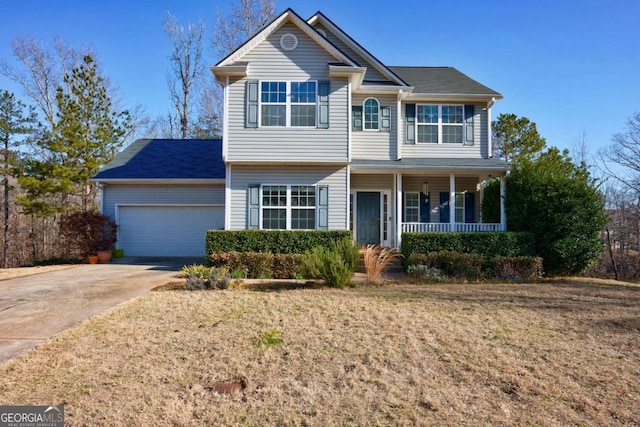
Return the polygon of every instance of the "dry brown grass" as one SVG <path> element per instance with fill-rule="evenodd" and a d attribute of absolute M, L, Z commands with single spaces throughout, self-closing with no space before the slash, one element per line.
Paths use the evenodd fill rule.
<path fill-rule="evenodd" d="M 388 247 L 383 247 L 380 245 L 375 245 L 369 244 L 361 250 L 363 258 L 365 270 L 367 278 L 367 282 L 377 284 L 382 281 L 382 273 L 387 266 L 395 260 L 399 259 L 402 255 L 397 249 Z"/>
<path fill-rule="evenodd" d="M 0 401 L 4 404 L 64 404 L 68 425 L 315 425 L 638 425 L 640 417 L 640 287 L 587 284 L 575 279 L 538 284 L 500 285 L 395 285 L 344 290 L 302 289 L 261 292 L 241 290 L 210 292 L 157 291 L 122 305 L 59 336 L 18 359 L 0 367 Z M 209 391 L 221 380 L 230 394 Z"/>
<path fill-rule="evenodd" d="M 5 280 L 22 277 L 43 273 L 49 272 L 76 267 L 78 265 L 52 265 L 50 266 L 20 267 L 16 268 L 0 269 L 0 280 Z"/>

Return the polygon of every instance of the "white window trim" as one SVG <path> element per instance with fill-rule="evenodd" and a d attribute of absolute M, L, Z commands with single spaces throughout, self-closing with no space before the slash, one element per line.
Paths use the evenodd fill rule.
<path fill-rule="evenodd" d="M 466 191 L 462 192 L 458 192 L 454 193 L 454 217 L 453 219 L 455 223 L 465 223 L 465 215 L 466 211 L 465 206 L 466 200 L 465 202 L 466 196 L 465 198 Z M 457 211 L 458 211 L 461 210 L 462 214 L 462 216 L 461 221 L 457 221 L 456 216 Z M 456 202 L 459 195 L 462 201 L 461 206 L 457 206 Z"/>
<path fill-rule="evenodd" d="M 363 101 L 362 106 L 362 130 L 369 132 L 376 132 L 380 131 L 381 113 L 381 105 L 378 99 L 372 97 L 368 97 Z M 367 129 L 366 126 L 366 108 L 365 103 L 370 100 L 375 100 L 378 106 L 377 118 L 378 116 L 377 124 L 377 128 Z"/>
<path fill-rule="evenodd" d="M 318 80 L 265 80 L 258 80 L 258 127 L 271 128 L 301 128 L 314 129 L 318 127 L 319 95 L 318 97 L 319 84 Z M 285 90 L 286 94 L 285 101 L 285 126 L 262 126 L 262 105 L 282 105 L 282 103 L 262 102 L 262 83 L 267 82 L 284 82 L 286 86 Z M 291 126 L 291 106 L 294 105 L 315 105 L 316 109 L 315 125 L 311 126 Z M 291 83 L 307 83 L 311 82 L 315 83 L 316 91 L 316 103 L 295 103 L 291 102 Z"/>
<path fill-rule="evenodd" d="M 465 139 L 465 132 L 464 127 L 465 123 L 465 106 L 462 104 L 433 104 L 422 103 L 416 104 L 415 123 L 415 143 L 417 144 L 434 145 L 434 143 L 428 142 L 420 142 L 419 139 L 418 132 L 419 126 L 437 126 L 438 132 L 438 145 L 464 145 Z M 438 118 L 437 123 L 419 123 L 418 106 L 433 106 L 437 106 L 438 112 Z M 462 107 L 462 123 L 443 123 L 442 106 Z M 462 128 L 462 139 L 460 142 L 452 143 L 443 143 L 443 126 L 458 126 Z"/>
<path fill-rule="evenodd" d="M 407 203 L 406 205 L 407 200 L 406 195 L 411 194 L 415 194 L 418 198 L 418 202 L 417 206 L 412 206 L 409 208 L 413 209 L 417 209 L 417 211 L 418 217 L 416 222 L 420 222 L 420 208 L 421 210 L 420 201 L 420 194 L 419 192 L 411 191 L 406 191 L 404 192 L 403 193 L 403 214 L 402 218 L 403 222 L 414 222 L 412 221 L 408 221 L 406 217 L 407 207 Z"/>
<path fill-rule="evenodd" d="M 317 229 L 317 208 L 318 186 L 314 184 L 293 184 L 271 183 L 265 183 L 260 185 L 259 196 L 260 203 L 259 216 L 259 223 L 260 229 L 271 230 L 280 230 L 278 229 L 268 229 L 264 228 L 263 219 L 263 210 L 271 208 L 281 209 L 282 207 L 263 206 L 263 188 L 270 186 L 282 186 L 286 187 L 286 204 L 285 208 L 286 212 L 285 230 L 313 230 Z M 313 187 L 314 189 L 316 200 L 316 204 L 312 207 L 300 206 L 293 207 L 291 201 L 291 188 L 295 186 Z M 304 209 L 313 210 L 315 213 L 316 223 L 314 229 L 291 229 L 292 211 L 294 209 Z"/>

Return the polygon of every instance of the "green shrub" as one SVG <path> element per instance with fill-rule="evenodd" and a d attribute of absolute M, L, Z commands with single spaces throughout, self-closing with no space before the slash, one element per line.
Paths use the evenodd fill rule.
<path fill-rule="evenodd" d="M 409 265 L 407 269 L 407 274 L 413 277 L 429 280 L 435 281 L 446 280 L 447 278 L 442 271 L 434 267 L 428 267 L 430 266 L 415 264 L 417 265 Z"/>
<path fill-rule="evenodd" d="M 191 290 L 216 289 L 226 289 L 230 286 L 231 280 L 228 269 L 223 267 L 208 267 L 206 266 L 193 264 L 189 266 L 184 266 L 181 271 L 181 276 L 188 278 L 184 289 Z"/>
<path fill-rule="evenodd" d="M 405 266 L 409 264 L 408 260 L 413 253 L 427 254 L 432 252 L 447 251 L 478 254 L 490 258 L 498 256 L 534 256 L 534 237 L 533 233 L 497 232 L 467 233 L 458 232 L 449 232 L 445 233 L 402 233 L 401 251 L 404 257 Z"/>
<path fill-rule="evenodd" d="M 525 280 L 535 280 L 541 278 L 543 274 L 543 261 L 541 257 L 495 257 L 491 262 L 490 268 L 491 276 L 495 278 Z"/>
<path fill-rule="evenodd" d="M 481 255 L 469 253 L 461 253 L 450 251 L 438 251 L 426 255 L 417 261 L 416 254 L 412 255 L 413 258 L 411 262 L 413 264 L 423 265 L 434 268 L 439 270 L 448 277 L 457 278 L 463 278 L 469 280 L 477 280 L 482 278 L 483 265 L 485 261 L 485 257 Z"/>
<path fill-rule="evenodd" d="M 300 261 L 302 273 L 306 277 L 314 279 L 323 279 L 326 285 L 332 287 L 343 288 L 351 283 L 351 279 L 359 260 L 359 247 L 349 238 L 336 242 L 331 242 L 328 247 L 322 246 L 318 246 L 307 252 L 303 255 Z"/>
<path fill-rule="evenodd" d="M 233 276 L 239 278 L 263 278 L 290 279 L 294 278 L 299 271 L 300 254 L 276 254 L 256 252 L 231 252 L 227 253 L 214 253 L 209 256 L 209 264 L 216 267 L 225 267 L 231 271 Z"/>
<path fill-rule="evenodd" d="M 340 241 L 346 238 L 352 239 L 352 232 L 343 230 L 332 230 L 328 231 L 316 230 L 211 230 L 206 233 L 206 254 L 208 259 L 213 253 L 244 252 L 262 252 L 276 254 L 301 254 L 308 250 L 317 246 L 328 246 L 333 241 Z"/>

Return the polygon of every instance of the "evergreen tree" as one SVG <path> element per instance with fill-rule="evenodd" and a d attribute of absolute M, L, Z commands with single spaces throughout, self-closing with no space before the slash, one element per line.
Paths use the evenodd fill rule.
<path fill-rule="evenodd" d="M 12 189 L 11 180 L 15 179 L 15 169 L 17 165 L 18 154 L 14 149 L 19 146 L 20 142 L 16 137 L 20 135 L 28 135 L 33 131 L 37 121 L 34 108 L 27 108 L 25 104 L 15 98 L 14 94 L 4 91 L 0 91 L 0 140 L 2 143 L 2 169 L 1 169 L 3 188 L 3 237 L 2 268 L 8 268 L 8 260 L 7 256 L 9 244 L 10 226 L 10 205 L 11 199 L 10 194 Z"/>
<path fill-rule="evenodd" d="M 45 217 L 79 206 L 85 212 L 96 208 L 96 187 L 89 180 L 100 168 L 115 156 L 131 126 L 130 117 L 128 111 L 115 111 L 108 93 L 105 80 L 99 73 L 94 59 L 89 55 L 85 55 L 80 65 L 76 66 L 63 78 L 66 89 L 61 86 L 56 90 L 57 121 L 52 130 L 47 130 L 36 143 L 37 147 L 43 154 L 42 158 L 29 160 L 25 164 L 25 171 L 19 182 L 27 190 L 27 194 L 19 199 L 26 212 Z"/>
<path fill-rule="evenodd" d="M 542 152 L 546 145 L 545 139 L 541 137 L 537 130 L 536 122 L 531 122 L 527 117 L 519 117 L 514 114 L 503 114 L 498 115 L 498 119 L 492 122 L 492 129 L 494 145 L 494 155 L 507 161 L 514 164 L 521 160 L 534 160 L 538 154 Z"/>

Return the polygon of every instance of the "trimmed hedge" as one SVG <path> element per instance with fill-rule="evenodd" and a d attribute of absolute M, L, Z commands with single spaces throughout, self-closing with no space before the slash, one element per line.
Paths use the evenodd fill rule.
<path fill-rule="evenodd" d="M 401 251 L 406 261 L 414 253 L 420 253 L 427 254 L 432 252 L 447 251 L 476 254 L 491 258 L 498 256 L 505 256 L 514 257 L 535 255 L 535 237 L 532 233 L 522 232 L 490 232 L 474 233 L 449 232 L 445 233 L 402 233 Z"/>
<path fill-rule="evenodd" d="M 417 253 L 412 253 L 406 263 L 410 266 L 423 266 L 441 271 L 448 278 L 463 278 L 469 280 L 494 279 L 523 280 L 535 280 L 541 278 L 543 273 L 542 264 L 542 258 L 525 256 L 513 257 L 505 257 L 499 256 L 490 258 L 477 254 L 466 254 L 450 251 L 438 251 L 427 254 Z"/>
<path fill-rule="evenodd" d="M 215 253 L 240 252 L 266 252 L 274 254 L 301 254 L 315 247 L 320 246 L 328 247 L 332 241 L 339 241 L 347 238 L 352 239 L 352 231 L 338 230 L 323 231 L 319 230 L 209 230 L 206 237 L 206 256 L 208 260 Z"/>
<path fill-rule="evenodd" d="M 224 253 L 213 253 L 208 258 L 210 265 L 217 267 L 224 267 L 232 271 L 241 271 L 245 273 L 247 278 L 261 278 L 290 279 L 295 278 L 296 273 L 299 273 L 301 254 L 276 254 L 260 252 L 228 252 Z"/>

